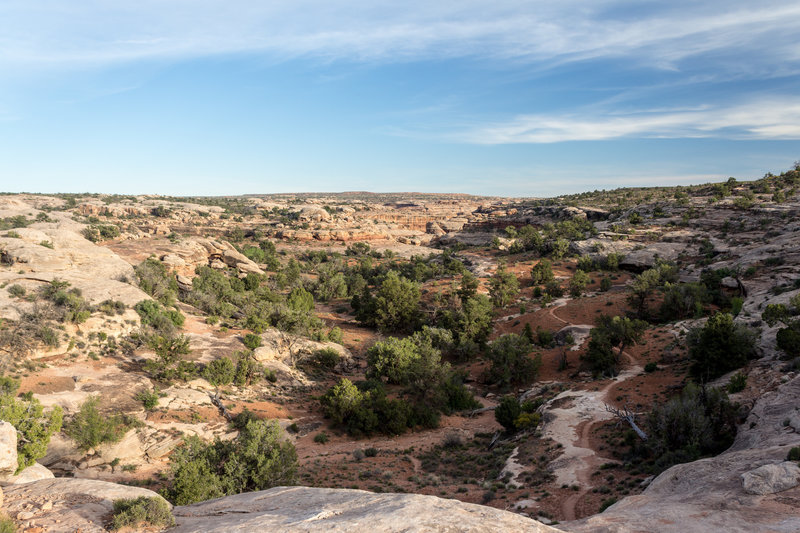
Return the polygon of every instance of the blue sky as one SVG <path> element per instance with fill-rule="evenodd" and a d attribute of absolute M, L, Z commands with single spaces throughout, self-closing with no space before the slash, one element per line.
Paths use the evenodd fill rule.
<path fill-rule="evenodd" d="M 544 196 L 612 187 L 700 183 L 728 178 L 753 179 L 789 168 L 800 154 L 800 3 L 788 1 L 612 1 L 604 0 L 383 2 L 379 1 L 109 0 L 4 0 L 0 4 L 0 191 L 148 193 L 195 195 L 352 190 L 454 192 L 494 195 Z"/>

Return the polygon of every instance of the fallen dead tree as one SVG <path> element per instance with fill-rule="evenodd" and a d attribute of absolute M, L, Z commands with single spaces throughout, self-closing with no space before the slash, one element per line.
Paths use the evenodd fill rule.
<path fill-rule="evenodd" d="M 644 441 L 648 440 L 647 434 L 640 428 L 638 426 L 635 421 L 635 413 L 629 409 L 626 404 L 622 409 L 617 409 L 605 403 L 605 410 L 613 415 L 619 422 L 623 421 L 629 424 L 636 434 Z"/>

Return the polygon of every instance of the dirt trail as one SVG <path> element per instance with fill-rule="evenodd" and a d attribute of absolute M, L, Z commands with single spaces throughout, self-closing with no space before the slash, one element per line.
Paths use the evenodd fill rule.
<path fill-rule="evenodd" d="M 573 520 L 577 518 L 576 510 L 580 501 L 593 488 L 591 475 L 602 463 L 612 461 L 601 456 L 590 447 L 591 428 L 597 423 L 610 419 L 613 415 L 606 411 L 605 404 L 610 403 L 609 391 L 623 381 L 640 374 L 644 370 L 628 352 L 621 352 L 629 365 L 614 379 L 610 380 L 599 390 L 570 390 L 563 392 L 551 401 L 568 400 L 561 407 L 545 409 L 547 421 L 543 429 L 543 436 L 551 438 L 563 446 L 563 455 L 551 463 L 551 469 L 559 485 L 578 486 L 578 490 L 561 502 L 562 520 Z M 568 303 L 569 299 L 560 299 L 555 301 L 549 311 L 550 316 L 561 322 L 566 326 L 589 330 L 593 326 L 581 324 L 574 324 L 557 316 L 556 311 Z M 585 336 L 576 342 L 575 350 L 585 341 Z"/>

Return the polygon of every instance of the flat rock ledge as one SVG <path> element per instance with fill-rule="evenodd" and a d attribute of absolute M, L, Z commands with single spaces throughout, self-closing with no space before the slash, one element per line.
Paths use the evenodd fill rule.
<path fill-rule="evenodd" d="M 287 533 L 301 532 L 394 533 L 499 533 L 547 533 L 560 531 L 534 520 L 493 508 L 425 495 L 407 494 L 378 494 L 360 490 L 295 487 L 278 487 L 265 491 L 246 493 L 173 509 L 178 526 L 169 533 L 279 531 Z"/>

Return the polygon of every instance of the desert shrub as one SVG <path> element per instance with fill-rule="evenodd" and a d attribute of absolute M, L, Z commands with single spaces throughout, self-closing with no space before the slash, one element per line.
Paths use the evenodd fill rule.
<path fill-rule="evenodd" d="M 516 397 L 511 395 L 503 397 L 498 405 L 495 409 L 494 413 L 496 421 L 502 425 L 508 432 L 512 432 L 516 430 L 516 421 L 522 412 L 520 404 Z"/>
<path fill-rule="evenodd" d="M 744 326 L 734 322 L 732 315 L 725 313 L 718 313 L 708 319 L 707 323 L 701 328 L 696 328 L 690 331 L 687 340 L 691 362 L 690 373 L 703 383 L 716 378 L 727 372 L 744 366 L 748 359 L 755 356 L 755 340 L 753 332 Z"/>
<path fill-rule="evenodd" d="M 397 399 L 388 399 L 383 388 L 380 384 L 373 384 L 369 390 L 362 391 L 354 384 L 347 379 L 343 379 L 333 387 L 320 399 L 326 416 L 333 419 L 335 423 L 345 428 L 348 433 L 355 436 L 370 435 L 379 431 L 390 435 L 401 434 L 414 422 L 410 421 L 411 409 L 407 402 Z"/>
<path fill-rule="evenodd" d="M 386 378 L 391 383 L 407 385 L 415 380 L 428 378 L 430 374 L 438 365 L 440 361 L 440 351 L 433 347 L 431 340 L 418 335 L 401 339 L 390 337 L 373 345 L 367 352 L 367 361 L 368 367 L 367 376 L 371 378 Z"/>
<path fill-rule="evenodd" d="M 745 389 L 747 381 L 747 375 L 740 372 L 738 372 L 732 376 L 728 384 L 727 388 L 727 392 L 733 394 L 741 391 Z"/>
<path fill-rule="evenodd" d="M 25 288 L 18 284 L 14 284 L 6 288 L 10 295 L 19 298 L 25 296 L 26 292 Z"/>
<path fill-rule="evenodd" d="M 419 311 L 420 291 L 417 283 L 407 280 L 390 270 L 376 294 L 374 301 L 375 317 L 375 325 L 382 331 L 403 331 L 415 328 L 419 318 Z"/>
<path fill-rule="evenodd" d="M 156 354 L 156 359 L 146 361 L 144 367 L 154 378 L 164 381 L 170 381 L 176 379 L 186 379 L 195 375 L 197 371 L 196 365 L 187 361 L 182 361 L 182 356 L 190 353 L 189 339 L 183 335 L 176 337 L 170 337 L 159 335 L 153 335 L 147 338 L 147 344 Z"/>
<path fill-rule="evenodd" d="M 128 430 L 128 425 L 124 417 L 120 415 L 107 416 L 100 413 L 97 407 L 99 402 L 99 397 L 89 397 L 81 406 L 79 410 L 65 426 L 65 433 L 77 443 L 79 448 L 83 450 L 88 450 L 106 442 L 118 442 Z"/>
<path fill-rule="evenodd" d="M 262 345 L 262 336 L 251 333 L 248 333 L 243 337 L 242 342 L 248 349 L 252 350 L 256 349 Z"/>
<path fill-rule="evenodd" d="M 591 281 L 590 277 L 582 270 L 578 269 L 575 273 L 569 284 L 571 296 L 576 297 L 580 296 L 584 292 L 586 287 Z"/>
<path fill-rule="evenodd" d="M 218 387 L 227 385 L 233 382 L 236 372 L 236 368 L 233 362 L 228 357 L 222 357 L 212 361 L 205 366 L 202 373 L 203 378 L 211 384 Z"/>
<path fill-rule="evenodd" d="M 488 354 L 491 365 L 486 376 L 488 382 L 498 385 L 502 389 L 506 389 L 510 386 L 529 382 L 537 377 L 541 363 L 541 355 L 537 354 L 531 358 L 528 354 L 532 351 L 532 344 L 524 337 L 512 333 L 503 335 L 490 344 Z"/>
<path fill-rule="evenodd" d="M 654 458 L 659 471 L 665 469 L 674 464 L 693 461 L 703 456 L 717 454 L 729 447 L 736 433 L 736 421 L 738 408 L 730 402 L 723 389 L 706 389 L 691 384 L 686 386 L 681 395 L 655 407 L 648 416 L 646 425 L 648 434 L 647 446 Z"/>
<path fill-rule="evenodd" d="M 543 347 L 549 347 L 553 345 L 554 341 L 554 336 L 552 332 L 537 326 L 536 335 L 536 343 Z"/>
<path fill-rule="evenodd" d="M 315 441 L 313 442 L 320 444 L 324 444 L 328 442 L 329 438 L 328 434 L 324 431 L 321 431 L 321 432 L 315 435 L 313 440 Z"/>
<path fill-rule="evenodd" d="M 607 276 L 605 276 L 601 279 L 600 284 L 600 291 L 605 292 L 611 289 L 612 285 L 612 280 Z"/>
<path fill-rule="evenodd" d="M 597 269 L 597 265 L 593 258 L 589 256 L 579 256 L 577 263 L 577 269 L 581 270 L 584 272 L 591 272 Z"/>
<path fill-rule="evenodd" d="M 141 402 L 146 410 L 152 410 L 157 406 L 159 398 L 160 397 L 157 388 L 151 391 L 146 389 L 141 391 L 134 396 L 134 399 Z"/>
<path fill-rule="evenodd" d="M 800 320 L 789 321 L 787 326 L 778 330 L 776 335 L 777 347 L 786 353 L 790 357 L 795 357 L 800 356 Z"/>
<path fill-rule="evenodd" d="M 175 332 L 176 328 L 181 326 L 185 322 L 185 318 L 178 310 L 167 310 L 158 302 L 154 300 L 143 300 L 134 305 L 134 310 L 139 314 L 142 325 L 150 327 L 160 334 L 170 336 Z"/>
<path fill-rule="evenodd" d="M 236 364 L 233 381 L 236 385 L 242 387 L 259 381 L 262 377 L 266 377 L 264 367 L 259 362 L 255 360 L 251 352 L 238 352 L 236 355 Z M 271 375 L 274 378 L 269 381 L 274 381 L 277 379 L 273 372 Z"/>
<path fill-rule="evenodd" d="M 138 498 L 113 500 L 113 508 L 112 529 L 117 530 L 126 527 L 139 529 L 143 527 L 169 527 L 175 524 L 174 518 L 166 501 L 159 497 L 148 497 L 142 496 Z"/>
<path fill-rule="evenodd" d="M 98 305 L 97 310 L 105 314 L 110 316 L 123 314 L 127 307 L 125 303 L 121 301 L 117 301 L 109 299 L 105 300 Z"/>
<path fill-rule="evenodd" d="M 645 365 L 644 369 L 646 373 L 651 373 L 657 370 L 658 367 L 656 362 L 649 362 Z"/>
<path fill-rule="evenodd" d="M 328 341 L 336 343 L 341 345 L 343 342 L 343 333 L 340 328 L 335 326 L 329 331 L 327 335 Z"/>
<path fill-rule="evenodd" d="M 663 298 L 660 308 L 659 313 L 661 321 L 670 321 L 683 319 L 689 317 L 700 317 L 703 313 L 704 305 L 710 302 L 710 296 L 705 285 L 698 283 L 681 283 L 675 284 L 665 283 Z"/>
<path fill-rule="evenodd" d="M 338 351 L 332 348 L 325 348 L 316 351 L 313 356 L 314 362 L 319 366 L 326 369 L 333 369 L 340 361 L 341 357 Z"/>
<path fill-rule="evenodd" d="M 0 513 L 0 533 L 17 533 L 17 528 L 16 523 L 14 520 L 3 513 Z"/>
<path fill-rule="evenodd" d="M 532 285 L 542 285 L 554 280 L 554 275 L 552 269 L 552 264 L 550 260 L 542 258 L 532 269 L 531 273 Z"/>
<path fill-rule="evenodd" d="M 92 242 L 98 242 L 104 240 L 113 239 L 120 236 L 120 230 L 118 226 L 113 224 L 91 224 L 82 230 L 82 235 L 88 240 Z"/>
<path fill-rule="evenodd" d="M 493 307 L 488 297 L 484 295 L 474 295 L 461 300 L 459 307 L 441 310 L 437 326 L 452 332 L 452 345 L 448 351 L 458 356 L 459 359 L 465 359 L 479 351 L 489 337 L 492 329 Z"/>
<path fill-rule="evenodd" d="M 171 275 L 166 266 L 160 261 L 152 257 L 137 265 L 134 269 L 141 289 L 146 293 L 166 306 L 170 306 L 174 304 L 176 296 L 178 292 L 178 286 L 175 277 Z"/>
<path fill-rule="evenodd" d="M 281 485 L 293 485 L 296 473 L 297 459 L 295 448 L 290 442 L 283 439 L 280 427 L 276 421 L 249 420 L 233 441 L 216 440 L 208 444 L 195 436 L 186 439 L 184 445 L 175 450 L 170 459 L 170 467 L 173 477 L 171 484 L 163 493 L 175 505 L 185 505 L 221 496 L 262 490 Z"/>
<path fill-rule="evenodd" d="M 37 460 L 45 455 L 50 438 L 61 429 L 63 413 L 60 407 L 53 407 L 49 412 L 45 413 L 42 404 L 29 393 L 17 398 L 16 396 L 20 383 L 12 378 L 0 377 L 0 419 L 8 422 L 14 426 L 18 434 L 17 446 L 18 460 L 18 472 L 29 466 L 33 465 Z"/>
<path fill-rule="evenodd" d="M 554 298 L 558 298 L 564 295 L 564 289 L 557 280 L 553 280 L 546 283 L 545 288 L 545 292 L 549 295 Z"/>
<path fill-rule="evenodd" d="M 792 447 L 788 452 L 786 460 L 789 461 L 800 461 L 800 447 Z"/>

